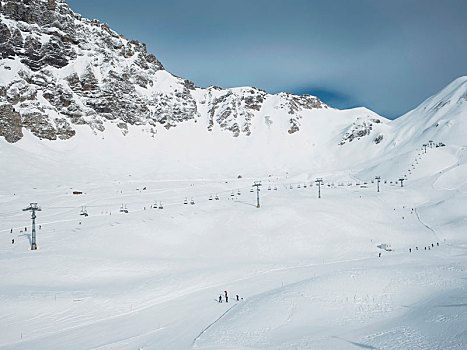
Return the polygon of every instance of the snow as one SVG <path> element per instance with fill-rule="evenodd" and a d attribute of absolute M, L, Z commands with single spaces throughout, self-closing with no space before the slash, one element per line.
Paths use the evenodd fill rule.
<path fill-rule="evenodd" d="M 252 134 L 235 136 L 215 123 L 211 132 L 207 130 L 209 102 L 229 92 L 243 97 L 250 88 L 193 90 L 192 94 L 200 115 L 167 130 L 161 126 L 152 135 L 148 125 L 129 126 L 127 136 L 112 122 L 105 123 L 105 132 L 96 132 L 86 125 L 73 125 L 77 135 L 68 140 L 40 140 L 23 128 L 24 137 L 14 145 L 0 139 L 0 349 L 437 349 L 467 349 L 466 273 L 467 269 L 466 208 L 467 198 L 467 161 L 465 154 L 467 78 L 463 76 L 401 118 L 390 122 L 364 107 L 341 111 L 330 108 L 305 110 L 288 115 L 287 94 L 267 95 L 259 110 L 254 110 L 251 125 Z M 104 58 L 91 56 L 95 41 L 81 47 L 75 61 L 61 69 L 49 69 L 53 77 L 64 78 L 74 72 L 82 75 L 89 66 L 100 82 L 109 69 L 122 70 L 136 59 L 119 58 L 115 68 L 104 64 L 102 70 L 92 68 Z M 137 90 L 141 95 L 168 94 L 183 90 L 183 80 L 161 69 L 154 73 L 154 86 Z M 0 84 L 4 87 L 16 79 L 24 65 L 17 59 L 2 61 Z M 345 134 L 366 120 L 379 119 L 368 136 L 339 145 Z M 30 251 L 30 213 L 22 210 L 35 201 L 43 208 L 37 215 L 37 251 Z M 256 208 L 256 193 L 250 191 L 253 181 L 262 180 L 261 208 Z M 300 125 L 300 132 L 288 134 L 292 116 Z M 322 198 L 317 199 L 316 177 L 323 177 Z M 446 143 L 447 147 L 420 147 L 430 140 Z M 229 304 L 216 302 L 226 289 L 230 294 Z M 381 192 L 376 192 L 375 176 L 382 176 Z M 39 90 L 38 98 L 42 105 L 52 108 Z M 377 248 L 383 243 L 391 244 L 392 252 Z M 184 199 L 194 198 L 196 205 L 183 204 Z M 379 145 L 373 141 L 377 135 L 385 136 Z M 120 213 L 120 205 L 127 206 L 129 213 Z M 90 216 L 78 215 L 84 206 Z M 404 188 L 396 181 L 405 177 Z M 244 102 L 233 106 L 245 110 Z M 244 123 L 246 113 L 235 122 Z M 151 208 L 162 202 L 164 209 Z M 50 117 L 60 116 L 49 109 Z M 221 200 L 208 200 L 218 194 Z"/>
<path fill-rule="evenodd" d="M 293 159 L 286 171 L 269 172 L 266 164 L 245 151 L 259 149 L 262 157 L 274 145 L 258 138 L 236 138 L 218 133 L 199 135 L 189 123 L 157 135 L 156 141 L 135 127 L 124 137 L 116 126 L 108 127 L 102 137 L 94 135 L 86 126 L 79 127 L 78 136 L 67 141 L 38 140 L 27 132 L 18 144 L 1 143 L 0 154 L 2 183 L 0 187 L 0 311 L 0 348 L 17 349 L 39 348 L 48 349 L 348 349 L 357 348 L 398 349 L 425 348 L 462 349 L 467 345 L 465 297 L 467 260 L 465 231 L 466 165 L 463 148 L 456 145 L 420 151 L 420 140 L 413 140 L 413 151 L 393 153 L 390 158 L 373 158 L 362 164 L 357 154 L 346 162 L 357 166 L 343 171 L 339 152 L 335 152 L 334 169 L 316 166 L 307 173 Z M 357 187 L 353 178 L 370 181 L 377 174 L 392 181 L 417 157 L 418 164 L 403 187 L 381 183 L 381 193 L 376 193 L 376 184 L 368 183 L 367 188 Z M 29 251 L 30 214 L 21 210 L 35 200 L 42 208 L 37 220 L 38 251 Z M 261 209 L 255 208 L 256 194 L 249 191 L 254 180 L 262 180 Z M 315 141 L 321 148 L 333 128 L 323 123 Z M 317 175 L 323 175 L 322 199 L 317 199 L 317 186 L 309 186 Z M 218 304 L 217 298 L 226 289 L 230 295 L 229 303 Z M 354 186 L 327 187 L 327 183 L 352 181 Z M 241 161 L 242 173 L 228 163 L 234 159 Z M 394 251 L 381 251 L 378 244 L 390 243 Z M 184 197 L 194 198 L 196 205 L 183 205 Z M 79 216 L 81 206 L 85 205 L 90 217 Z M 150 208 L 155 201 L 163 203 L 164 210 Z M 128 206 L 129 214 L 118 212 L 122 203 Z M 291 149 L 304 140 L 289 140 Z M 71 195 L 73 190 L 83 191 L 84 195 Z M 354 150 L 366 144 L 353 143 Z M 268 184 L 279 188 L 268 192 Z M 220 201 L 207 199 L 218 194 Z M 244 300 L 234 301 L 236 293 Z M 322 117 L 313 113 L 314 121 Z M 28 225 L 28 232 L 19 231 Z"/>

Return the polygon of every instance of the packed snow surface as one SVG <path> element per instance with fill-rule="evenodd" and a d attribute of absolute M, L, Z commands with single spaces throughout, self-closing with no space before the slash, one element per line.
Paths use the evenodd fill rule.
<path fill-rule="evenodd" d="M 245 172 L 204 176 L 169 177 L 148 175 L 157 172 L 158 164 L 132 163 L 119 139 L 106 134 L 107 143 L 92 135 L 82 135 L 83 144 L 43 142 L 29 135 L 15 145 L 1 143 L 0 227 L 0 349 L 253 349 L 464 349 L 467 345 L 467 274 L 467 251 L 465 206 L 467 193 L 465 146 L 428 147 L 426 153 L 414 140 L 413 148 L 355 169 L 310 173 L 289 171 L 259 172 L 253 165 Z M 42 206 L 36 222 L 38 251 L 29 250 L 31 235 L 30 213 L 22 211 L 32 201 Z M 261 208 L 256 208 L 256 193 L 251 191 L 253 181 L 262 180 L 260 196 Z M 323 177 L 322 198 L 317 198 L 318 189 L 314 181 L 317 176 Z M 382 176 L 378 194 L 374 175 Z M 396 180 L 407 174 L 403 188 Z M 390 244 L 391 251 L 381 249 L 381 244 Z M 174 173 L 188 174 L 174 165 Z M 225 302 L 224 291 L 228 291 L 229 303 Z M 122 150 L 112 157 L 111 151 Z M 122 205 L 129 213 L 120 212 Z M 85 210 L 90 216 L 79 215 Z"/>

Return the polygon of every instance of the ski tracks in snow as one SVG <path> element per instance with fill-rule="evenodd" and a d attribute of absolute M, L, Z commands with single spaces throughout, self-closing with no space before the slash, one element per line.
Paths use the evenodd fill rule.
<path fill-rule="evenodd" d="M 206 327 L 199 333 L 197 337 L 195 337 L 192 343 L 192 347 L 194 347 L 196 345 L 196 341 L 211 327 L 219 321 L 231 310 L 238 305 L 236 304 L 234 304 L 228 309 L 220 316 Z"/>

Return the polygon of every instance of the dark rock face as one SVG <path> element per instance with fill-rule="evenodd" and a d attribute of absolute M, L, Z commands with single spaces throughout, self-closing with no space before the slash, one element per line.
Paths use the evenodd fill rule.
<path fill-rule="evenodd" d="M 381 123 L 381 120 L 374 118 L 367 117 L 365 120 L 358 119 L 350 128 L 348 132 L 344 136 L 339 144 L 339 145 L 343 145 L 348 142 L 352 142 L 355 139 L 359 139 L 368 135 L 370 135 L 373 129 L 373 124 L 377 124 Z M 378 145 L 383 139 L 383 135 L 381 134 L 375 138 L 373 142 Z"/>
<path fill-rule="evenodd" d="M 1 105 L 0 106 L 0 136 L 4 136 L 7 142 L 13 143 L 19 141 L 23 137 L 22 128 L 21 117 L 19 113 L 15 111 L 11 104 L 6 103 Z"/>
<path fill-rule="evenodd" d="M 125 135 L 128 131 L 128 125 L 148 125 L 154 136 L 154 129 L 158 126 L 169 129 L 188 121 L 197 121 L 207 113 L 207 129 L 211 130 L 216 123 L 223 130 L 229 131 L 235 136 L 251 134 L 252 119 L 260 112 L 269 95 L 265 92 L 254 88 L 223 89 L 216 87 L 205 89 L 198 88 L 191 82 L 166 72 L 155 56 L 147 53 L 146 45 L 135 40 L 129 41 L 109 28 L 107 24 L 83 18 L 71 10 L 64 0 L 0 0 L 0 74 L 10 77 L 0 87 L 0 134 L 9 142 L 15 142 L 23 137 L 22 128 L 26 128 L 38 137 L 53 140 L 64 140 L 76 135 L 73 126 L 86 124 L 95 132 L 105 130 L 107 123 L 114 123 Z M 318 99 L 309 95 L 299 96 L 284 93 L 279 95 L 281 103 L 277 108 L 286 110 L 291 116 L 289 133 L 298 132 L 302 110 L 328 107 Z"/>

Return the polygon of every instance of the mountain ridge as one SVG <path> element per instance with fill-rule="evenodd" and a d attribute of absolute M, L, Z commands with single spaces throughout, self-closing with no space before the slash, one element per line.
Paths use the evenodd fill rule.
<path fill-rule="evenodd" d="M 22 138 L 22 128 L 26 128 L 38 137 L 51 140 L 68 139 L 75 135 L 75 125 L 87 124 L 95 131 L 103 131 L 108 122 L 114 123 L 126 134 L 129 125 L 147 125 L 151 133 L 155 133 L 155 128 L 162 126 L 169 129 L 189 120 L 205 120 L 207 130 L 211 131 L 215 124 L 235 136 L 252 134 L 251 121 L 264 105 L 265 100 L 279 95 L 275 108 L 284 110 L 283 117 L 288 119 L 287 133 L 292 134 L 300 130 L 301 111 L 330 108 L 315 96 L 305 95 L 299 96 L 284 92 L 272 95 L 254 87 L 232 88 L 225 89 L 217 87 L 199 88 L 192 82 L 167 72 L 154 55 L 147 53 L 146 45 L 135 40 L 128 40 L 114 31 L 105 23 L 84 18 L 70 9 L 65 1 L 43 0 L 1 0 L 0 5 L 0 48 L 2 55 L 0 66 L 3 77 L 0 82 L 0 115 L 2 122 L 0 133 L 9 142 L 16 142 Z"/>

